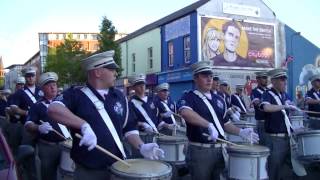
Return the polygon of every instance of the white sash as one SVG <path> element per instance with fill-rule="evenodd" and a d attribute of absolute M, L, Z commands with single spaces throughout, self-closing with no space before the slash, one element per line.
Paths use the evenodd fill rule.
<path fill-rule="evenodd" d="M 289 136 L 291 135 L 291 130 L 289 129 L 293 127 L 292 126 L 288 117 L 285 110 L 282 109 L 281 111 L 283 115 L 284 115 L 286 128 Z M 275 95 L 272 91 L 268 91 L 270 95 L 274 98 L 277 104 L 278 105 L 282 105 L 281 101 L 278 96 Z"/>
<path fill-rule="evenodd" d="M 154 131 L 158 133 L 158 131 L 155 125 L 147 113 L 142 106 L 142 103 L 136 100 L 137 99 L 132 99 L 131 101 L 134 105 L 139 111 L 143 116 L 147 122 L 153 129 Z"/>
<path fill-rule="evenodd" d="M 192 91 L 199 97 L 201 98 L 208 108 L 213 118 L 215 124 L 220 134 L 224 137 L 225 137 L 224 131 L 215 112 L 212 106 L 208 100 L 206 96 L 205 96 L 200 92 L 197 90 Z"/>
<path fill-rule="evenodd" d="M 168 112 L 171 111 L 167 104 L 165 102 L 161 101 L 161 102 L 164 106 L 167 112 L 168 110 Z M 170 117 L 174 125 L 175 123 L 176 125 L 176 121 L 173 115 L 170 116 Z"/>
<path fill-rule="evenodd" d="M 80 90 L 92 101 L 103 120 L 110 132 L 117 146 L 122 154 L 125 159 L 126 157 L 126 156 L 123 145 L 120 140 L 119 136 L 107 112 L 104 107 L 104 103 L 100 101 L 88 87 L 85 87 Z"/>
<path fill-rule="evenodd" d="M 317 100 L 320 100 L 320 99 L 317 93 L 315 91 L 313 94 Z"/>
<path fill-rule="evenodd" d="M 26 89 L 24 91 L 32 101 L 34 103 L 36 103 L 37 102 L 34 96 Z"/>
<path fill-rule="evenodd" d="M 261 94 L 265 93 L 263 92 L 265 91 L 263 91 L 258 88 L 257 87 L 257 91 Z"/>
<path fill-rule="evenodd" d="M 233 94 L 237 99 L 239 102 L 241 106 L 245 113 L 247 112 L 245 107 L 242 102 L 239 96 L 235 94 Z"/>
<path fill-rule="evenodd" d="M 67 127 L 59 123 L 57 123 L 61 131 L 66 139 L 71 138 L 72 138 L 67 128 L 65 128 Z M 48 108 L 49 104 L 47 104 L 43 102 L 41 103 Z"/>

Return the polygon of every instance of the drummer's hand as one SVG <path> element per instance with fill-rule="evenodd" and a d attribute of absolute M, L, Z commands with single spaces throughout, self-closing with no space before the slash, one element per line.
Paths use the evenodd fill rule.
<path fill-rule="evenodd" d="M 243 138 L 245 140 L 252 143 L 257 143 L 259 141 L 259 137 L 258 134 L 255 133 L 252 128 L 242 128 L 244 129 L 240 129 L 240 131 L 239 136 Z"/>
<path fill-rule="evenodd" d="M 38 126 L 38 129 L 41 134 L 48 134 L 50 130 L 51 131 L 52 130 L 52 126 L 47 122 L 43 122 L 42 124 Z"/>
<path fill-rule="evenodd" d="M 301 111 L 299 108 L 293 105 L 285 105 L 284 108 L 290 110 L 297 111 Z"/>
<path fill-rule="evenodd" d="M 171 111 L 168 111 L 162 114 L 162 116 L 166 118 L 170 118 L 171 116 L 171 115 L 175 114 Z"/>
<path fill-rule="evenodd" d="M 154 160 L 158 160 L 160 156 L 161 157 L 164 158 L 164 152 L 163 150 L 159 148 L 158 144 L 154 143 L 149 143 L 145 144 L 142 144 L 140 148 L 140 152 L 143 157 L 149 159 Z"/>
<path fill-rule="evenodd" d="M 97 138 L 95 134 L 88 123 L 83 123 L 85 124 L 82 124 L 81 128 L 81 132 L 83 136 L 82 137 L 80 141 L 79 146 L 86 145 L 84 146 L 88 146 L 88 149 L 89 151 L 93 149 L 97 144 Z"/>
<path fill-rule="evenodd" d="M 215 142 L 217 139 L 219 134 L 218 133 L 218 132 L 212 123 L 209 123 L 208 129 L 210 137 L 209 136 L 210 140 L 211 140 Z"/>

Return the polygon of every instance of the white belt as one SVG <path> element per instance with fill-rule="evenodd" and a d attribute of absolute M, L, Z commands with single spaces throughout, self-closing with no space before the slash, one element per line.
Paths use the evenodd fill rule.
<path fill-rule="evenodd" d="M 284 138 L 289 137 L 287 133 L 266 133 L 270 136 L 276 137 L 280 137 Z"/>

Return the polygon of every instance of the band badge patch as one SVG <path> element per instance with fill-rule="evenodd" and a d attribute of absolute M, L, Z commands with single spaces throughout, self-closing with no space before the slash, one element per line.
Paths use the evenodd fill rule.
<path fill-rule="evenodd" d="M 174 104 L 171 104 L 170 107 L 170 109 L 174 109 Z"/>
<path fill-rule="evenodd" d="M 116 113 L 117 114 L 122 116 L 123 114 L 124 109 L 123 108 L 121 103 L 120 102 L 116 102 L 116 104 L 114 106 L 114 110 Z"/>
<path fill-rule="evenodd" d="M 155 106 L 153 102 L 150 104 L 150 108 L 152 109 L 155 109 Z"/>

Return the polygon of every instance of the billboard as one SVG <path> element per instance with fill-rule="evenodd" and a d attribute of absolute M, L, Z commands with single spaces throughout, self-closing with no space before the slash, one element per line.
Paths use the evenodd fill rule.
<path fill-rule="evenodd" d="M 202 60 L 208 60 L 213 61 L 213 65 L 218 68 L 248 69 L 265 68 L 275 68 L 275 43 L 274 26 L 273 24 L 252 22 L 245 22 L 235 21 L 231 19 L 226 19 L 207 17 L 201 17 L 201 54 Z"/>

